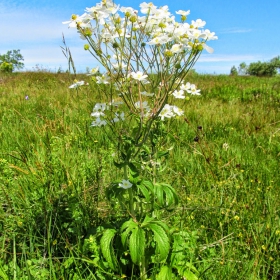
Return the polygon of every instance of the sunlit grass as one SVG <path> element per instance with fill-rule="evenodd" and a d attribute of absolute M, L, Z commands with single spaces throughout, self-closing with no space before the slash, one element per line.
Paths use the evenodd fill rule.
<path fill-rule="evenodd" d="M 84 239 L 101 223 L 109 219 L 111 209 L 104 195 L 109 183 L 120 177 L 113 163 L 114 149 L 108 137 L 95 128 L 90 127 L 91 121 L 90 113 L 95 102 L 100 102 L 100 97 L 91 84 L 79 91 L 67 89 L 75 78 L 66 74 L 38 73 L 22 73 L 1 77 L 0 90 L 1 133 L 0 154 L 0 278 L 7 279 L 99 279 L 98 270 L 84 249 Z M 202 89 L 202 96 L 191 97 L 184 107 L 185 119 L 179 119 L 165 126 L 168 135 L 162 145 L 170 150 L 168 164 L 162 163 L 163 171 L 156 170 L 158 178 L 170 183 L 176 188 L 181 198 L 181 206 L 171 218 L 167 213 L 165 219 L 187 229 L 196 236 L 190 239 L 195 249 L 193 262 L 201 274 L 201 279 L 278 279 L 280 275 L 279 246 L 280 237 L 279 200 L 280 118 L 279 106 L 280 100 L 279 77 L 267 78 L 192 75 L 188 79 Z M 108 279 L 119 279 L 111 274 Z M 87 79 L 84 75 L 78 79 Z"/>

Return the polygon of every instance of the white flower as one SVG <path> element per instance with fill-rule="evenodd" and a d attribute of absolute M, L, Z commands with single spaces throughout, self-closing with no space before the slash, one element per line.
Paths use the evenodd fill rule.
<path fill-rule="evenodd" d="M 215 32 L 210 32 L 210 30 L 206 29 L 206 31 L 205 29 L 203 33 L 206 35 L 207 40 L 215 40 L 219 38 L 215 35 Z"/>
<path fill-rule="evenodd" d="M 205 26 L 206 22 L 200 19 L 198 19 L 195 21 L 192 20 L 191 24 L 193 27 L 194 28 L 200 28 Z"/>
<path fill-rule="evenodd" d="M 175 12 L 177 13 L 176 14 L 184 16 L 186 16 L 190 14 L 190 10 L 186 11 L 180 10 Z"/>
<path fill-rule="evenodd" d="M 105 120 L 101 120 L 100 118 L 97 118 L 92 122 L 91 126 L 105 126 L 107 124 Z"/>
<path fill-rule="evenodd" d="M 136 72 L 134 72 L 130 73 L 131 77 L 136 80 L 141 81 L 147 80 L 145 79 L 149 76 L 148 75 L 144 75 L 142 72 L 138 71 Z"/>
<path fill-rule="evenodd" d="M 103 75 L 102 76 L 98 76 L 96 77 L 97 83 L 98 84 L 109 84 L 109 78 L 107 76 Z"/>
<path fill-rule="evenodd" d="M 93 109 L 93 112 L 98 111 L 105 111 L 107 107 L 106 103 L 96 103 Z"/>
<path fill-rule="evenodd" d="M 153 38 L 150 42 L 147 42 L 148 45 L 160 45 L 165 44 L 171 40 L 171 38 L 166 35 L 161 35 L 163 36 L 157 36 Z"/>
<path fill-rule="evenodd" d="M 187 90 L 187 92 L 193 95 L 200 95 L 200 90 L 196 88 L 197 87 L 193 84 L 189 87 L 191 88 Z"/>
<path fill-rule="evenodd" d="M 127 180 L 123 179 L 119 184 L 119 188 L 120 187 L 124 189 L 128 189 L 132 187 L 132 185 L 129 180 Z"/>
<path fill-rule="evenodd" d="M 128 7 L 121 7 L 120 10 L 122 12 L 125 14 L 128 13 L 131 15 L 133 14 L 137 14 L 138 12 L 139 11 L 132 9 L 134 8 Z"/>
<path fill-rule="evenodd" d="M 91 113 L 91 116 L 93 117 L 100 118 L 98 117 L 102 116 L 106 115 L 102 112 L 99 111 L 95 111 Z"/>
<path fill-rule="evenodd" d="M 224 150 L 228 150 L 229 146 L 229 144 L 228 143 L 224 143 L 222 146 L 222 147 Z"/>
<path fill-rule="evenodd" d="M 185 84 L 181 84 L 180 89 L 186 91 L 190 90 L 191 86 L 192 85 L 188 82 Z"/>
<path fill-rule="evenodd" d="M 90 72 L 86 75 L 95 75 L 99 70 L 99 66 L 96 67 L 91 69 Z"/>
<path fill-rule="evenodd" d="M 120 113 L 119 115 L 119 113 L 115 113 L 115 116 L 113 120 L 114 123 L 121 121 L 119 120 L 124 120 L 125 119 L 124 116 L 124 112 Z"/>
<path fill-rule="evenodd" d="M 118 70 L 119 69 L 126 68 L 127 66 L 128 65 L 122 62 L 118 63 L 119 62 L 115 63 L 112 63 L 113 68 Z"/>
<path fill-rule="evenodd" d="M 85 13 L 81 16 L 76 15 L 72 15 L 71 20 L 69 21 L 62 22 L 62 24 L 69 24 L 69 28 L 77 28 L 77 24 L 78 25 L 83 28 L 87 27 L 91 27 L 90 23 L 89 23 L 91 19 L 91 16 Z"/>
<path fill-rule="evenodd" d="M 202 43 L 203 49 L 204 49 L 209 53 L 213 53 L 214 51 L 215 50 L 204 43 Z"/>
<path fill-rule="evenodd" d="M 183 90 L 178 90 L 180 91 L 175 90 L 172 94 L 175 98 L 180 99 L 185 99 L 184 92 Z"/>
<path fill-rule="evenodd" d="M 129 34 L 128 31 L 128 30 L 124 28 L 120 28 L 122 29 L 118 29 L 118 31 L 117 31 L 113 34 L 112 38 L 117 38 L 121 37 L 130 38 L 131 36 L 130 32 Z"/>
<path fill-rule="evenodd" d="M 71 88 L 76 88 L 80 86 L 84 85 L 84 81 L 76 81 L 75 83 L 68 87 Z"/>
<path fill-rule="evenodd" d="M 175 53 L 179 53 L 183 51 L 183 45 L 181 44 L 174 44 L 170 50 L 173 54 Z"/>
<path fill-rule="evenodd" d="M 184 113 L 184 111 L 176 106 L 174 105 L 165 104 L 164 108 L 162 110 L 159 115 L 160 118 L 161 116 L 161 120 L 164 120 L 164 118 L 171 118 L 177 116 L 175 115 L 180 116 L 182 116 Z"/>
<path fill-rule="evenodd" d="M 176 106 L 174 105 L 173 104 L 172 109 L 173 111 L 176 115 L 181 116 L 184 114 L 184 111 Z"/>
<path fill-rule="evenodd" d="M 141 107 L 142 105 L 142 109 L 146 109 L 144 110 L 148 111 L 150 110 L 150 108 L 147 101 L 143 101 L 142 104 L 141 104 L 139 100 L 138 102 L 137 102 L 134 104 L 137 109 L 141 109 Z"/>
<path fill-rule="evenodd" d="M 193 32 L 189 33 L 190 38 L 195 39 L 205 39 L 206 35 L 204 33 L 203 34 L 201 30 L 197 29 L 192 29 L 192 31 Z"/>
<path fill-rule="evenodd" d="M 162 110 L 159 115 L 159 118 L 160 116 L 161 120 L 164 120 L 164 118 L 170 118 L 175 116 L 172 109 L 172 106 L 168 105 L 170 104 L 165 104 L 164 108 Z"/>
<path fill-rule="evenodd" d="M 144 2 L 140 4 L 141 12 L 141 13 L 146 14 L 149 12 L 152 13 L 154 13 L 157 7 L 151 2 L 149 3 Z"/>

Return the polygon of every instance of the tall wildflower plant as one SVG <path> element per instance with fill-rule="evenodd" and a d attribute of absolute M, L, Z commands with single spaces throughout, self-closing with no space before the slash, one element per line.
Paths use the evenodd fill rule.
<path fill-rule="evenodd" d="M 114 275 L 126 275 L 138 277 L 142 279 L 174 279 L 171 277 L 184 277 L 188 279 L 196 279 L 196 270 L 183 253 L 176 253 L 184 243 L 182 232 L 174 232 L 171 226 L 163 221 L 163 213 L 167 210 L 174 211 L 178 201 L 175 189 L 168 183 L 158 182 L 156 176 L 149 176 L 149 172 L 145 172 L 145 163 L 157 169 L 157 159 L 168 153 L 157 149 L 159 139 L 163 134 L 163 124 L 166 120 L 183 116 L 185 112 L 175 104 L 177 100 L 185 100 L 188 94 L 199 95 L 200 91 L 196 86 L 185 81 L 186 76 L 204 50 L 213 52 L 205 43 L 217 38 L 214 33 L 204 28 L 205 22 L 200 19 L 187 23 L 187 17 L 191 11 L 176 11 L 182 22 L 176 22 L 175 17 L 169 12 L 168 5 L 158 8 L 152 3 L 140 3 L 140 12 L 130 7 L 121 7 L 110 0 L 104 0 L 87 10 L 82 16 L 72 15 L 71 20 L 64 23 L 77 30 L 81 38 L 86 41 L 84 48 L 95 58 L 99 65 L 88 73 L 102 95 L 102 102 L 96 103 L 91 114 L 93 118 L 92 126 L 96 129 L 102 129 L 105 133 L 111 131 L 115 137 L 111 140 L 115 143 L 119 156 L 114 165 L 122 170 L 123 178 L 120 182 L 113 182 L 108 189 L 110 200 L 120 207 L 124 215 L 120 225 L 104 229 L 100 233 L 87 239 L 88 248 L 94 247 L 92 256 L 97 270 L 101 268 L 108 273 L 109 269 Z M 85 81 L 77 81 L 69 88 L 76 88 L 85 85 Z"/>

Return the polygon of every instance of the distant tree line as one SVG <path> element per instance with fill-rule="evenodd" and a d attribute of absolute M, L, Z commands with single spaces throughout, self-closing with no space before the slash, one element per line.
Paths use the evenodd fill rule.
<path fill-rule="evenodd" d="M 262 62 L 260 61 L 251 63 L 247 66 L 245 62 L 243 62 L 239 65 L 238 69 L 234 66 L 232 67 L 230 71 L 230 75 L 234 76 L 239 75 L 246 75 L 259 76 L 259 77 L 263 76 L 267 77 L 271 77 L 276 75 L 280 69 L 280 56 L 274 58 L 267 62 Z"/>
<path fill-rule="evenodd" d="M 0 72 L 4 72 L 9 73 L 13 72 L 16 69 L 21 69 L 24 67 L 24 63 L 22 62 L 20 62 L 24 60 L 22 55 L 20 54 L 20 50 L 10 50 L 5 54 L 0 55 Z"/>

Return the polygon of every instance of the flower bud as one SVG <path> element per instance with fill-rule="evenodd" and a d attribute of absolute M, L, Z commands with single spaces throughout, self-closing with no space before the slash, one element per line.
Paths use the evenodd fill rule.
<path fill-rule="evenodd" d="M 166 28 L 166 24 L 165 24 L 161 22 L 160 24 L 159 22 L 159 27 L 162 28 Z"/>
<path fill-rule="evenodd" d="M 203 50 L 203 46 L 200 44 L 198 45 L 196 45 L 196 49 L 199 51 L 202 51 Z"/>
<path fill-rule="evenodd" d="M 164 54 L 165 54 L 166 57 L 172 57 L 173 55 L 172 51 L 168 50 L 166 50 Z"/>
<path fill-rule="evenodd" d="M 84 45 L 84 50 L 86 50 L 86 51 L 90 49 L 90 46 L 87 44 Z"/>
<path fill-rule="evenodd" d="M 182 22 L 185 22 L 187 18 L 187 16 L 183 15 L 181 17 Z"/>
<path fill-rule="evenodd" d="M 112 46 L 113 46 L 114 49 L 116 49 L 120 46 L 119 45 L 117 42 L 114 42 Z"/>
<path fill-rule="evenodd" d="M 137 16 L 132 16 L 128 19 L 133 23 L 135 23 L 137 20 Z"/>
<path fill-rule="evenodd" d="M 71 18 L 72 20 L 76 20 L 77 19 L 77 15 L 73 14 L 72 14 Z"/>
<path fill-rule="evenodd" d="M 118 24 L 122 23 L 121 22 L 121 18 L 119 17 L 115 19 L 115 23 Z"/>
<path fill-rule="evenodd" d="M 85 28 L 82 30 L 82 34 L 87 37 L 90 37 L 92 34 L 92 30 L 89 28 Z"/>

